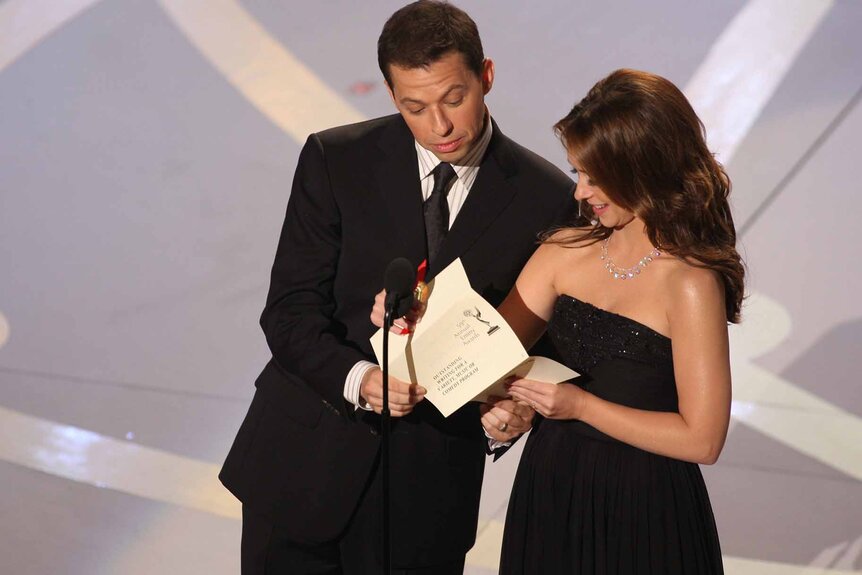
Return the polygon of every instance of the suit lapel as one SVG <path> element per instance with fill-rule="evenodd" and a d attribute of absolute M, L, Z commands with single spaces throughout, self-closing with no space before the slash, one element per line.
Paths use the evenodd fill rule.
<path fill-rule="evenodd" d="M 384 161 L 377 162 L 374 169 L 376 184 L 382 195 L 387 211 L 387 226 L 395 232 L 394 245 L 400 255 L 406 257 L 417 265 L 426 257 L 425 235 L 421 186 L 419 180 L 418 165 L 413 136 L 399 115 L 394 117 L 381 135 L 378 146 L 386 157 Z"/>
<path fill-rule="evenodd" d="M 515 173 L 516 167 L 509 141 L 494 123 L 492 138 L 476 179 L 441 248 L 437 269 L 431 271 L 435 274 L 440 271 L 462 254 L 477 240 L 511 202 L 518 191 L 507 180 Z"/>

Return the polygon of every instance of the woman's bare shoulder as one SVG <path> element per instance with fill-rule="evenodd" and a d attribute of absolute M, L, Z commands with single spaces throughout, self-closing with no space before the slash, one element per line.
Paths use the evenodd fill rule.
<path fill-rule="evenodd" d="M 584 252 L 586 248 L 594 247 L 598 245 L 598 241 L 593 237 L 589 237 L 589 231 L 593 228 L 579 227 L 568 227 L 555 230 L 544 238 L 542 242 L 542 247 L 551 252 L 562 253 L 568 253 L 575 256 Z"/>
<path fill-rule="evenodd" d="M 724 289 L 720 274 L 713 269 L 688 262 L 675 257 L 666 276 L 668 298 L 673 307 L 681 307 L 691 309 L 701 308 L 705 306 L 717 306 L 723 309 L 724 305 Z"/>
<path fill-rule="evenodd" d="M 551 243 L 555 244 L 566 243 L 579 243 L 587 241 L 586 235 L 593 229 L 589 227 L 562 227 L 553 230 L 547 234 L 542 243 Z"/>

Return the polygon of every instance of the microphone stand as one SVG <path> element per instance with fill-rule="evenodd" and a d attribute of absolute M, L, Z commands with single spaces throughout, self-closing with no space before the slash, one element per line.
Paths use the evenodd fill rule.
<path fill-rule="evenodd" d="M 382 442 L 380 463 L 381 467 L 383 496 L 382 500 L 383 512 L 382 532 L 383 536 L 383 575 L 390 575 L 391 569 L 390 484 L 390 455 L 391 437 L 389 399 L 389 360 L 388 355 L 389 331 L 394 322 L 393 313 L 397 302 L 387 302 L 385 309 L 383 335 L 383 364 L 382 368 L 383 376 L 383 404 L 381 412 L 381 430 Z"/>
<path fill-rule="evenodd" d="M 407 298 L 412 296 L 416 274 L 410 261 L 403 257 L 394 259 L 387 267 L 384 279 L 384 286 L 387 295 L 384 304 L 382 370 L 383 384 L 381 419 L 381 428 L 382 442 L 380 460 L 380 471 L 382 475 L 383 551 L 382 563 L 384 575 L 391 575 L 391 513 L 390 490 L 391 466 L 390 462 L 391 446 L 391 416 L 389 404 L 389 332 L 394 323 L 395 318 L 408 310 L 399 313 L 400 307 L 413 302 Z"/>

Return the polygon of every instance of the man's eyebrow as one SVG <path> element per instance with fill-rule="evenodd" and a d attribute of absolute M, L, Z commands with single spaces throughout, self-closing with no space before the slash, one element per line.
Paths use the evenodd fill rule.
<path fill-rule="evenodd" d="M 424 106 L 425 104 L 423 101 L 411 98 L 404 97 L 399 100 L 401 104 L 413 104 L 420 105 Z"/>
<path fill-rule="evenodd" d="M 423 106 L 427 104 L 424 101 L 408 97 L 404 97 L 398 100 L 403 104 L 413 104 Z M 457 84 L 448 88 L 443 95 L 441 99 L 445 99 L 453 92 L 458 90 L 462 90 L 466 89 L 466 86 L 462 84 Z"/>

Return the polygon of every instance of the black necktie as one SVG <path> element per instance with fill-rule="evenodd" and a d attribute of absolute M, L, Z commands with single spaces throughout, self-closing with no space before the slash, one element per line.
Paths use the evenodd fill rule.
<path fill-rule="evenodd" d="M 427 244 L 429 268 L 433 268 L 434 261 L 445 238 L 449 227 L 449 211 L 447 197 L 450 182 L 457 176 L 451 164 L 442 162 L 433 170 L 434 180 L 433 191 L 423 205 Z"/>

